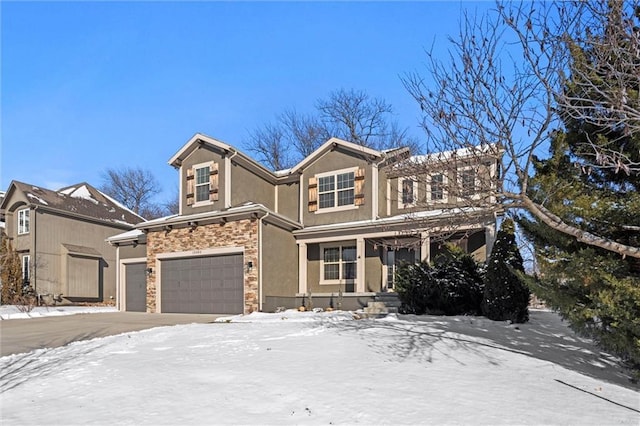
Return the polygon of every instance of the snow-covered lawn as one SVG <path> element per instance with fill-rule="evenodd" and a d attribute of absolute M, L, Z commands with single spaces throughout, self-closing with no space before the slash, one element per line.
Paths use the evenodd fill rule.
<path fill-rule="evenodd" d="M 373 320 L 355 320 L 350 312 L 310 313 L 288 312 L 277 314 L 254 314 L 223 319 L 218 323 L 166 327 L 79 342 L 63 347 L 0 358 L 1 421 L 2 425 L 105 424 L 262 424 L 481 424 L 636 425 L 640 424 L 640 394 L 635 390 L 583 375 L 554 363 L 529 356 L 526 351 L 501 346 L 498 340 L 488 338 L 503 333 L 547 333 L 483 319 L 466 317 L 408 317 Z M 574 351 L 585 351 L 577 342 Z"/>
<path fill-rule="evenodd" d="M 36 318 L 48 316 L 72 315 L 74 314 L 91 313 L 117 312 L 116 307 L 100 306 L 50 306 L 34 307 L 30 312 L 23 312 L 18 306 L 12 305 L 0 305 L 0 320 L 15 319 L 23 319 Z"/>

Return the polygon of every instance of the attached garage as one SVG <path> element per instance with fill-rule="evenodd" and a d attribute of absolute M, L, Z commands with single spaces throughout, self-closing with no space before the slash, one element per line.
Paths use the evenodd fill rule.
<path fill-rule="evenodd" d="M 125 302 L 125 311 L 142 312 L 146 312 L 147 308 L 146 303 L 146 260 L 145 262 L 131 263 L 124 264 Z"/>
<path fill-rule="evenodd" d="M 165 258 L 160 261 L 160 312 L 170 313 L 239 314 L 244 313 L 244 270 L 243 253 L 232 254 L 170 258 Z"/>

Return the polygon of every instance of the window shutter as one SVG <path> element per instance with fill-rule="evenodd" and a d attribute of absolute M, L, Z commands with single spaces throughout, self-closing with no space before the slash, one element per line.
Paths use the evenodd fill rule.
<path fill-rule="evenodd" d="M 218 163 L 212 163 L 210 167 L 210 188 L 209 192 L 210 196 L 210 201 L 218 201 L 219 197 L 219 175 L 218 170 L 219 168 Z"/>
<path fill-rule="evenodd" d="M 359 168 L 355 174 L 355 205 L 360 206 L 365 204 L 364 184 L 365 182 L 365 168 Z"/>
<path fill-rule="evenodd" d="M 308 211 L 313 212 L 317 211 L 318 207 L 317 192 L 317 180 L 315 176 L 309 178 L 308 193 Z"/>
<path fill-rule="evenodd" d="M 187 184 L 187 192 L 186 197 L 187 201 L 187 205 L 192 205 L 194 204 L 195 196 L 194 189 L 195 185 L 194 184 L 195 182 L 194 169 L 190 167 L 190 168 L 187 169 L 187 176 L 186 180 Z"/>

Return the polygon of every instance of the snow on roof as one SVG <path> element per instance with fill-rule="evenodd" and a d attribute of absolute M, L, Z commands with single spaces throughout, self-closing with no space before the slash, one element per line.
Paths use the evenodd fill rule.
<path fill-rule="evenodd" d="M 100 203 L 95 199 L 93 197 L 86 185 L 83 185 L 76 189 L 75 189 L 67 194 L 68 195 L 73 198 L 79 198 L 88 200 L 95 204 L 96 204 Z"/>
<path fill-rule="evenodd" d="M 111 198 L 84 182 L 55 191 L 16 181 L 11 183 L 28 198 L 29 202 L 35 205 L 63 211 L 71 212 L 77 215 L 111 223 L 121 225 L 131 226 L 144 220 L 144 219 Z"/>
<path fill-rule="evenodd" d="M 36 201 L 41 204 L 46 205 L 48 205 L 48 203 L 43 199 L 31 193 L 27 193 L 26 196 Z"/>
<path fill-rule="evenodd" d="M 421 220 L 441 216 L 450 216 L 458 214 L 466 214 L 482 212 L 483 209 L 471 207 L 466 207 L 462 208 L 440 209 L 433 210 L 422 211 L 381 218 L 356 221 L 306 227 L 298 232 L 303 233 L 311 231 L 318 231 L 347 228 L 355 228 L 369 226 L 389 225 L 397 222 L 401 222 L 411 220 Z"/>

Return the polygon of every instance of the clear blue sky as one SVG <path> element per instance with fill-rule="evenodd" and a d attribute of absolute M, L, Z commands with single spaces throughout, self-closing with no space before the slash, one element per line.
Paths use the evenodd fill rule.
<path fill-rule="evenodd" d="M 424 50 L 434 44 L 446 52 L 446 36 L 456 34 L 462 10 L 481 11 L 493 7 L 494 2 L 276 2 L 1 2 L 1 149 L 0 189 L 5 190 L 13 179 L 52 189 L 84 181 L 100 187 L 106 168 L 142 167 L 151 171 L 159 180 L 164 190 L 158 201 L 169 199 L 177 190 L 177 173 L 166 162 L 194 133 L 201 132 L 247 151 L 246 133 L 272 120 L 287 108 L 310 113 L 316 100 L 339 88 L 362 90 L 393 105 L 398 122 L 416 136 L 422 136 L 418 127 L 419 107 L 402 86 L 399 75 L 424 68 Z"/>

